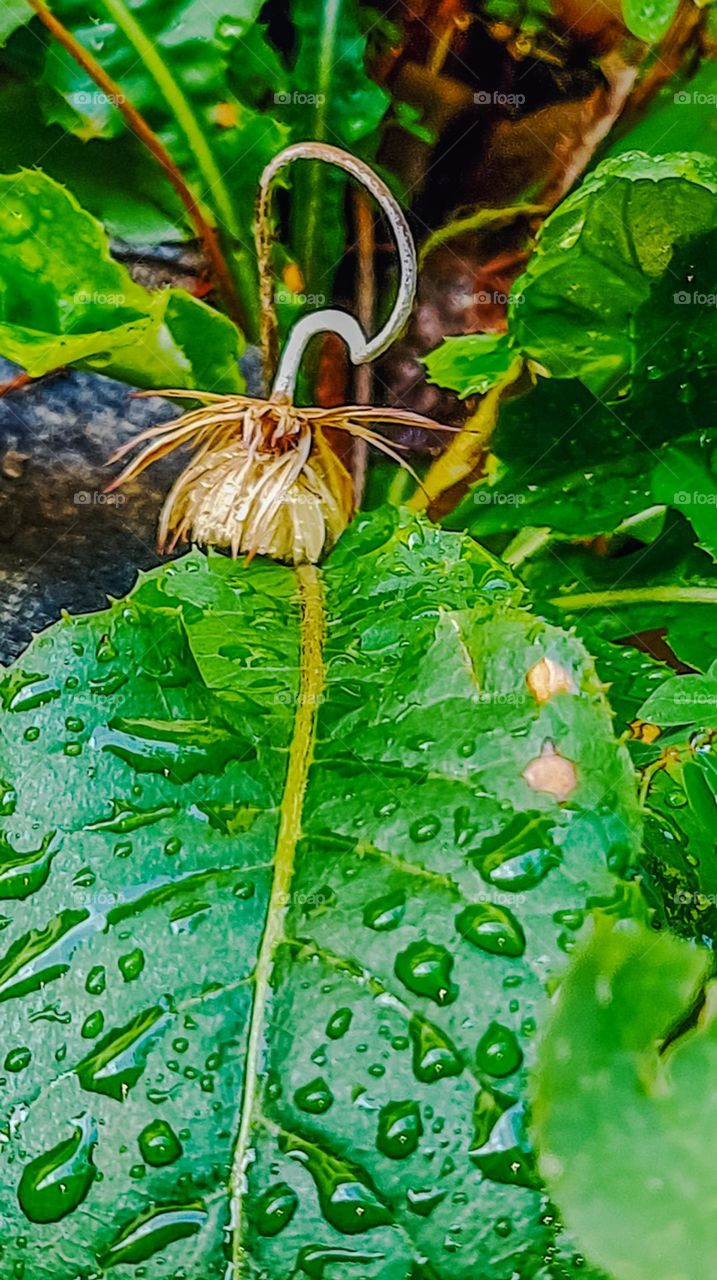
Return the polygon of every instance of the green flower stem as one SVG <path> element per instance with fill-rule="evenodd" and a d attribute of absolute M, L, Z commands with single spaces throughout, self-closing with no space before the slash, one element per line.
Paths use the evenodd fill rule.
<path fill-rule="evenodd" d="M 551 598 L 550 603 L 558 608 L 579 610 L 620 604 L 664 602 L 701 603 L 717 604 L 717 588 L 702 587 L 658 586 L 657 587 L 629 588 L 564 595 Z"/>

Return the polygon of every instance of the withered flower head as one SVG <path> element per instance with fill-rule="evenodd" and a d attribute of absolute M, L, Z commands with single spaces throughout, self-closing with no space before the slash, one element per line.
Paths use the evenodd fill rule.
<path fill-rule="evenodd" d="M 363 161 L 327 143 L 300 142 L 289 145 L 269 162 L 261 176 L 255 228 L 261 299 L 262 354 L 267 384 L 276 365 L 269 399 L 185 390 L 147 393 L 192 400 L 202 406 L 170 422 L 149 429 L 117 451 L 113 460 L 123 457 L 139 443 L 145 446 L 109 488 L 137 476 L 145 467 L 179 446 L 193 446 L 195 454 L 170 491 L 160 516 L 159 547 L 173 549 L 180 539 L 230 549 L 234 556 L 263 554 L 291 563 L 314 562 L 337 541 L 353 514 L 354 500 L 351 477 L 326 440 L 326 430 L 343 431 L 372 444 L 418 478 L 392 445 L 370 428 L 372 423 L 439 426 L 410 411 L 353 405 L 327 409 L 294 406 L 293 395 L 301 360 L 311 339 L 329 331 L 343 338 L 353 365 L 366 364 L 386 351 L 408 321 L 415 297 L 417 270 L 415 247 L 406 218 L 389 188 Z M 397 293 L 391 312 L 377 335 L 367 338 L 358 319 L 339 309 L 327 308 L 300 317 L 292 327 L 279 355 L 271 258 L 270 192 L 276 175 L 293 161 L 310 159 L 333 164 L 360 181 L 381 207 L 394 232 L 400 269 Z"/>
<path fill-rule="evenodd" d="M 368 427 L 368 422 L 427 426 L 427 419 L 408 411 L 347 405 L 332 409 L 298 408 L 283 396 L 266 400 L 245 396 L 171 390 L 151 393 L 200 401 L 204 406 L 169 422 L 147 430 L 118 450 L 110 461 L 119 460 L 138 445 L 146 445 L 110 486 L 110 490 L 140 474 L 147 466 L 180 446 L 194 446 L 194 455 L 171 489 L 161 513 L 158 534 L 159 550 L 173 550 L 180 540 L 230 549 L 233 556 L 262 554 L 291 563 L 314 562 L 338 540 L 353 514 L 353 485 L 348 471 L 326 441 L 325 428 L 345 431 L 372 444 L 407 468 L 396 449 Z"/>

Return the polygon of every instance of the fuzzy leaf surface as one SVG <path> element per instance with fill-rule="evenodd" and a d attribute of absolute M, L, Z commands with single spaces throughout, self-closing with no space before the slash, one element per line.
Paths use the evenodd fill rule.
<path fill-rule="evenodd" d="M 696 1025 L 686 1029 L 709 967 L 709 953 L 647 929 L 612 928 L 602 922 L 563 984 L 541 1050 L 535 1082 L 535 1130 L 540 1143 L 542 1167 L 571 1229 L 577 1233 L 588 1259 L 602 1265 L 617 1280 L 708 1280 L 712 1272 L 711 1247 L 717 1187 L 710 1138 L 717 1127 L 717 1104 L 711 1084 L 717 1064 L 717 1033 L 712 996 Z"/>

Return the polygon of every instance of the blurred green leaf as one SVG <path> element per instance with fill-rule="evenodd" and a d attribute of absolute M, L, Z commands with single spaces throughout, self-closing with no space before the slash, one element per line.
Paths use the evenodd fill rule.
<path fill-rule="evenodd" d="M 69 363 L 100 371 L 142 387 L 187 387 L 230 392 L 241 389 L 242 381 L 237 364 L 241 349 L 239 333 L 231 322 L 182 290 L 170 289 L 151 293 L 134 282 L 126 269 L 111 258 L 104 230 L 64 188 L 42 173 L 28 171 L 0 177 L 0 353 L 36 376 Z"/>
<path fill-rule="evenodd" d="M 605 158 L 614 157 L 628 151 L 641 150 L 653 155 L 661 155 L 676 148 L 701 152 L 717 160 L 717 61 L 707 58 L 695 70 L 689 65 L 675 76 L 671 76 L 645 108 L 627 129 L 617 126 L 608 138 Z"/>
<path fill-rule="evenodd" d="M 717 1095 L 712 1085 L 717 1067 L 717 1025 L 714 1019 L 714 988 L 709 989 L 706 1009 L 696 1024 L 692 1013 L 710 967 L 709 954 L 674 938 L 636 926 L 598 921 L 591 942 L 577 956 L 560 990 L 550 1026 L 543 1039 L 533 1083 L 533 1122 L 540 1153 L 540 1166 L 566 1222 L 591 1262 L 606 1269 L 614 1280 L 711 1280 L 713 1269 L 714 1212 L 717 1188 L 713 1149 L 717 1134 Z"/>
<path fill-rule="evenodd" d="M 0 47 L 5 44 L 11 35 L 19 28 L 25 25 L 31 20 L 33 13 L 26 0 L 3 0 L 3 4 L 0 10 Z"/>
<path fill-rule="evenodd" d="M 717 728 L 717 660 L 705 674 L 674 676 L 652 692 L 640 709 L 639 714 L 642 719 L 663 726 L 698 726 L 702 728 Z"/>

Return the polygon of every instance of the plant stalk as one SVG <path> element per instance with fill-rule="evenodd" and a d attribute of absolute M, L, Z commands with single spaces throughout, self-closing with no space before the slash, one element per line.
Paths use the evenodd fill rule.
<path fill-rule="evenodd" d="M 598 592 L 589 592 L 564 595 L 551 598 L 549 604 L 562 609 L 591 609 L 597 607 L 636 603 L 702 603 L 717 604 L 717 588 L 672 586 L 615 589 Z"/>

